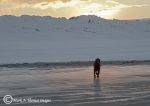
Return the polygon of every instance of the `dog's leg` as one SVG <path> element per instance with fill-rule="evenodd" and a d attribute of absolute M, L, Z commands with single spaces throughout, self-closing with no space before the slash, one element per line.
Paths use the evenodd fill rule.
<path fill-rule="evenodd" d="M 95 70 L 94 72 L 94 76 L 96 79 L 97 75 L 97 70 Z"/>
<path fill-rule="evenodd" d="M 99 77 L 100 71 L 98 68 L 97 73 L 97 77 Z"/>
<path fill-rule="evenodd" d="M 96 76 L 96 70 L 94 68 L 94 79 Z"/>

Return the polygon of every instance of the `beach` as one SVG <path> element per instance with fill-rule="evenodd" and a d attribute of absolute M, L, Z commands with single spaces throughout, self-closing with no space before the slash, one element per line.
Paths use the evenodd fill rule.
<path fill-rule="evenodd" d="M 14 101 L 8 106 L 100 106 L 98 105 L 105 106 L 149 106 L 150 102 L 150 65 L 146 65 L 142 64 L 143 65 L 103 65 L 101 69 L 100 78 L 94 79 L 93 74 L 93 66 L 84 66 L 80 67 L 76 66 L 72 67 L 71 66 L 67 67 L 55 67 L 51 68 L 47 67 L 17 67 L 18 68 L 12 67 L 13 68 L 5 67 L 0 67 L 0 106 L 4 106 L 8 105 L 3 101 L 4 95 L 10 95 L 14 98 L 19 99 L 29 99 L 27 98 L 34 99 L 42 99 L 51 100 L 46 103 L 44 102 L 35 103 L 23 102 L 19 101 L 15 102 Z"/>

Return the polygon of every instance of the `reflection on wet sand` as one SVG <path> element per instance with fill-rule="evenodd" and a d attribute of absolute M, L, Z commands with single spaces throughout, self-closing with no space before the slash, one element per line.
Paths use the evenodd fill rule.
<path fill-rule="evenodd" d="M 44 97 L 52 99 L 52 104 L 35 104 L 33 105 L 54 106 L 64 106 L 68 105 L 83 106 L 97 106 L 101 105 L 108 106 L 121 106 L 119 105 L 128 106 L 141 106 L 141 102 L 143 106 L 149 106 L 150 102 L 150 78 L 149 80 L 150 72 L 150 65 L 137 65 L 135 66 L 102 66 L 100 78 L 94 79 L 93 72 L 93 67 L 87 67 L 55 69 L 52 70 L 48 69 L 40 69 L 31 70 L 28 68 L 22 68 L 18 69 L 10 68 L 6 68 L 0 69 L 0 98 L 7 94 L 10 94 L 14 96 L 23 97 L 32 97 L 36 98 L 40 97 Z M 0 105 L 4 103 L 0 102 Z"/>
<path fill-rule="evenodd" d="M 100 97 L 100 96 L 102 92 L 101 91 L 101 87 L 100 78 L 94 78 L 93 82 L 94 92 L 96 97 Z"/>

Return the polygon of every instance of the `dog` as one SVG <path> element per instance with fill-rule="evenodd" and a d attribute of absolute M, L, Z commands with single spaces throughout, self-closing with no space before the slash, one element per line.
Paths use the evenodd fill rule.
<path fill-rule="evenodd" d="M 98 78 L 100 73 L 101 64 L 101 60 L 98 58 L 97 58 L 94 63 L 94 78 L 98 77 L 96 78 Z"/>

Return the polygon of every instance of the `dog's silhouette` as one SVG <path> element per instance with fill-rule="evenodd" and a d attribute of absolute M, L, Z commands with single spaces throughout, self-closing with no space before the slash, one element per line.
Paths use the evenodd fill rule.
<path fill-rule="evenodd" d="M 94 63 L 94 77 L 99 77 L 100 72 L 101 62 L 99 58 L 97 58 Z"/>

